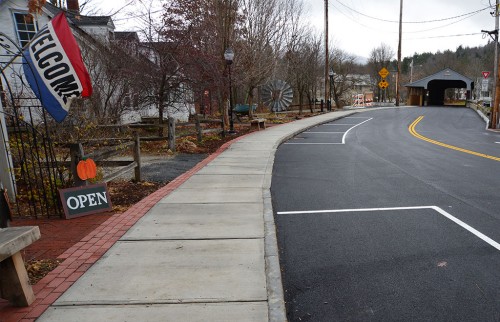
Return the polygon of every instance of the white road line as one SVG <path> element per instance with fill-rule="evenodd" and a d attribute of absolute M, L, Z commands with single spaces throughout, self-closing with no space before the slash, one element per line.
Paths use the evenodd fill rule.
<path fill-rule="evenodd" d="M 347 119 L 352 119 L 350 118 L 355 119 L 367 119 L 367 117 L 344 117 Z"/>
<path fill-rule="evenodd" d="M 343 145 L 343 143 L 283 143 L 286 145 Z"/>
<path fill-rule="evenodd" d="M 283 144 L 288 145 L 345 145 L 345 141 L 346 137 L 349 132 L 350 131 L 356 127 L 373 119 L 374 118 L 370 118 L 366 120 L 353 126 L 352 127 L 353 124 L 323 124 L 326 125 L 348 125 L 352 126 L 351 128 L 344 132 L 317 132 L 307 131 L 302 133 L 306 133 L 327 134 L 344 134 L 342 138 L 342 142 L 340 143 L 299 143 L 287 142 Z"/>
<path fill-rule="evenodd" d="M 309 131 L 305 132 L 302 133 L 308 133 L 323 134 L 343 134 L 346 132 L 320 132 Z"/>
<path fill-rule="evenodd" d="M 277 214 L 282 215 L 305 214 L 313 214 L 334 213 L 357 212 L 367 212 L 384 211 L 407 210 L 432 209 L 455 223 L 498 250 L 500 250 L 500 244 L 490 238 L 457 218 L 453 216 L 439 207 L 435 206 L 423 206 L 421 207 L 405 207 L 383 208 L 372 208 L 350 209 L 325 210 L 305 211 L 299 211 L 277 212 Z"/>
<path fill-rule="evenodd" d="M 348 209 L 325 210 L 302 211 L 291 211 L 277 212 L 277 214 L 291 215 L 294 214 L 314 214 L 331 213 L 354 212 L 371 212 L 380 211 L 403 210 L 408 210 L 429 209 L 433 206 L 418 206 L 416 207 L 403 207 L 381 208 L 370 208 Z"/>
<path fill-rule="evenodd" d="M 344 126 L 352 126 L 357 124 L 323 124 L 323 126 L 337 126 L 335 125 Z"/>
<path fill-rule="evenodd" d="M 438 207 L 434 206 L 433 209 L 462 227 L 478 237 L 498 250 L 500 250 L 500 244 L 475 229 L 467 224 Z"/>
<path fill-rule="evenodd" d="M 374 118 L 370 118 L 354 126 L 347 130 L 342 138 L 342 144 L 345 144 L 345 139 L 347 135 L 349 132 L 350 131 L 358 126 L 359 126 L 373 119 Z"/>
<path fill-rule="evenodd" d="M 500 142 L 495 142 L 493 143 L 500 144 Z"/>

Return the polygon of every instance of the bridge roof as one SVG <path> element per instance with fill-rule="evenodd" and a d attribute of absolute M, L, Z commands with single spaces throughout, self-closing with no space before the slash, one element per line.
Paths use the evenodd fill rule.
<path fill-rule="evenodd" d="M 428 83 L 434 80 L 451 81 L 455 81 L 457 80 L 466 82 L 467 90 L 471 90 L 472 86 L 473 80 L 449 68 L 447 68 L 434 74 L 408 84 L 403 85 L 406 87 L 419 88 L 423 88 L 428 89 Z"/>

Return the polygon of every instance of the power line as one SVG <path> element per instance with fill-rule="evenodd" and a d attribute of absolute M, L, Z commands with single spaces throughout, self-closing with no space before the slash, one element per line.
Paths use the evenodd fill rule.
<path fill-rule="evenodd" d="M 423 40 L 427 39 L 444 38 L 458 37 L 473 36 L 480 35 L 483 33 L 467 33 L 469 34 L 464 34 L 446 35 L 436 36 L 424 37 L 408 38 L 404 38 L 404 40 Z"/>
<path fill-rule="evenodd" d="M 405 32 L 408 33 L 419 33 L 424 32 L 431 31 L 442 28 L 447 27 L 451 25 L 455 24 L 470 18 L 471 17 L 479 13 L 480 12 L 476 12 L 468 16 L 463 18 L 459 20 L 440 26 L 428 29 L 423 30 L 413 31 Z"/>
<path fill-rule="evenodd" d="M 160 10 L 153 11 L 149 13 L 144 13 L 132 16 L 125 17 L 123 18 L 113 19 L 113 21 L 119 21 L 133 19 L 137 18 L 141 18 L 147 16 L 151 14 L 155 14 L 160 12 L 164 10 L 162 9 L 158 9 Z"/>
<path fill-rule="evenodd" d="M 435 27 L 427 29 L 414 31 L 406 31 L 405 34 L 420 33 L 431 31 L 439 29 L 444 28 L 470 18 L 473 16 L 478 14 L 488 8 L 477 10 L 468 14 L 452 17 L 455 19 L 458 17 L 462 17 L 462 19 L 440 26 Z M 353 22 L 365 28 L 372 30 L 377 30 L 381 32 L 394 34 L 398 32 L 395 31 L 389 31 L 385 29 L 383 30 L 377 29 L 372 26 L 368 26 L 360 22 L 359 20 L 352 16 L 348 15 L 344 12 L 338 7 L 332 4 L 332 7 L 336 9 L 340 13 Z M 367 16 L 357 11 L 346 6 L 337 0 L 337 2 L 341 4 L 345 7 L 354 12 L 365 16 Z M 443 21 L 451 20 L 453 18 L 448 18 L 440 20 L 432 20 L 432 22 Z M 395 21 L 386 20 L 370 17 L 371 18 L 387 22 L 393 22 Z"/>
<path fill-rule="evenodd" d="M 355 17 L 351 16 L 350 16 L 344 12 L 340 8 L 336 6 L 332 3 L 331 5 L 335 10 L 336 8 L 336 12 L 338 12 L 344 16 L 348 19 L 357 24 L 367 29 L 374 30 L 376 30 L 380 32 L 385 32 L 385 30 L 377 29 L 378 28 L 373 28 L 373 26 L 370 26 L 366 25 L 355 19 Z"/>
<path fill-rule="evenodd" d="M 433 20 L 421 21 L 403 21 L 403 23 L 408 24 L 419 24 L 428 23 L 439 22 L 456 19 L 464 17 L 468 18 L 470 16 L 477 14 L 481 12 L 492 8 L 491 6 L 487 6 L 487 7 L 471 12 L 456 16 L 438 19 Z M 362 16 L 375 20 L 383 22 L 395 23 L 399 23 L 399 21 L 393 20 L 389 20 L 368 15 L 348 6 L 339 0 L 336 0 L 336 2 L 348 9 Z"/>

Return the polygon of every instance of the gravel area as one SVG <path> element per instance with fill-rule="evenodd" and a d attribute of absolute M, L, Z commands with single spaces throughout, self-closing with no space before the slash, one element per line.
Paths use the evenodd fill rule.
<path fill-rule="evenodd" d="M 171 181 L 180 175 L 194 167 L 198 163 L 203 160 L 209 155 L 205 154 L 176 154 L 176 155 L 167 159 L 166 158 L 150 159 L 144 158 L 143 161 L 142 172 L 143 180 L 152 182 L 165 183 Z"/>

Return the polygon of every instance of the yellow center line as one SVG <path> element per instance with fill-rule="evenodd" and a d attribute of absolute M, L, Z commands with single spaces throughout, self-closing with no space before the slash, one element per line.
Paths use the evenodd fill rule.
<path fill-rule="evenodd" d="M 437 145 L 450 149 L 477 156 L 484 158 L 489 159 L 496 161 L 500 161 L 500 158 L 498 157 L 493 156 L 465 149 L 451 145 L 440 142 L 426 137 L 416 132 L 415 128 L 420 121 L 425 117 L 423 116 L 419 116 L 409 127 L 409 132 L 415 137 L 424 141 Z"/>

